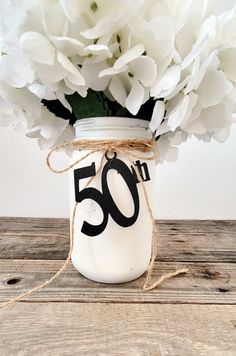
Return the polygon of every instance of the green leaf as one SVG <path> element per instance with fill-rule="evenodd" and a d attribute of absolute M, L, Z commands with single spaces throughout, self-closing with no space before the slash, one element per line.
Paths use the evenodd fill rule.
<path fill-rule="evenodd" d="M 71 106 L 73 111 L 76 116 L 77 119 L 81 119 L 91 117 L 100 117 L 107 116 L 107 111 L 105 107 L 104 106 L 103 98 L 102 98 L 100 93 L 95 91 L 89 90 L 87 95 L 85 98 L 81 97 L 78 93 L 74 93 L 73 95 L 68 95 L 66 96 L 66 100 L 68 101 Z"/>
<path fill-rule="evenodd" d="M 107 98 L 104 99 L 106 100 L 109 108 L 110 115 L 108 116 L 125 117 L 133 117 L 131 113 L 125 108 L 119 104 L 115 101 L 111 101 Z"/>
<path fill-rule="evenodd" d="M 133 115 L 125 108 L 115 101 L 109 100 L 103 92 L 97 92 L 89 89 L 86 97 L 81 97 L 77 92 L 72 95 L 67 95 L 66 98 L 72 108 L 74 114 L 77 120 L 85 118 L 94 117 L 106 117 L 108 116 L 121 117 L 138 118 L 150 121 L 155 104 L 155 100 L 150 98 L 146 103 L 142 105 L 137 115 Z"/>

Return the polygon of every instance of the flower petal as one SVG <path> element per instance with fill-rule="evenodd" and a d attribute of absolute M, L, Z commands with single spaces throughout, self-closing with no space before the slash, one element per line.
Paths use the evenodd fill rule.
<path fill-rule="evenodd" d="M 168 120 L 168 124 L 172 129 L 176 129 L 182 122 L 184 119 L 188 109 L 189 101 L 189 97 L 188 95 L 184 97 L 174 109 L 170 112 Z"/>
<path fill-rule="evenodd" d="M 56 100 L 56 96 L 53 90 L 49 87 L 44 84 L 45 85 L 43 85 L 39 83 L 34 83 L 29 86 L 30 93 L 31 92 L 41 99 L 54 100 Z"/>
<path fill-rule="evenodd" d="M 106 63 L 107 62 L 97 63 L 93 63 L 89 61 L 86 62 L 85 61 L 81 69 L 81 73 L 85 80 L 85 84 L 87 88 L 90 88 L 96 91 L 102 91 L 106 89 L 110 81 L 110 78 L 106 76 L 106 77 L 99 78 L 99 73 L 106 69 L 108 67 Z"/>
<path fill-rule="evenodd" d="M 113 6 L 110 6 L 110 10 L 107 11 L 107 16 L 102 17 L 98 23 L 92 28 L 88 30 L 81 32 L 81 35 L 89 39 L 95 39 L 107 34 L 107 33 L 114 32 L 123 27 L 130 21 L 144 5 L 144 0 L 128 0 L 121 2 L 122 1 L 116 2 L 116 7 L 111 3 Z M 105 9 L 106 2 L 104 2 L 103 6 Z"/>
<path fill-rule="evenodd" d="M 66 100 L 65 95 L 65 94 L 61 92 L 57 92 L 57 98 L 66 109 L 68 109 L 68 111 L 72 113 L 72 108 L 68 101 Z"/>
<path fill-rule="evenodd" d="M 54 36 L 60 35 L 63 33 L 63 29 L 66 21 L 67 20 L 64 13 L 62 8 L 59 2 L 52 2 L 45 4 L 45 6 L 43 13 L 43 20 L 42 18 L 47 33 L 51 35 L 56 35 Z"/>
<path fill-rule="evenodd" d="M 185 123 L 189 122 L 189 120 L 191 120 L 193 116 L 193 111 L 196 106 L 196 105 L 198 102 L 198 96 L 193 92 L 192 92 L 188 95 L 189 99 L 189 102 L 187 110 L 185 115 L 184 116 L 180 126 L 181 128 L 183 127 Z"/>
<path fill-rule="evenodd" d="M 95 45 L 90 45 L 85 48 L 84 47 L 83 53 L 86 55 L 90 54 L 97 55 L 102 55 L 100 54 L 107 56 L 105 57 L 110 58 L 112 57 L 112 53 L 110 52 L 109 47 L 104 45 L 98 44 L 93 44 Z"/>
<path fill-rule="evenodd" d="M 110 32 L 116 24 L 117 18 L 116 18 L 113 16 L 107 16 L 101 20 L 92 28 L 88 30 L 81 32 L 81 35 L 86 38 L 91 39 L 95 39 L 100 37 Z"/>
<path fill-rule="evenodd" d="M 174 98 L 176 96 L 181 92 L 182 92 L 186 85 L 187 85 L 189 78 L 189 76 L 187 76 L 178 84 L 177 85 L 170 93 L 171 94 L 166 95 L 165 98 L 166 100 L 170 100 Z"/>
<path fill-rule="evenodd" d="M 125 102 L 127 97 L 126 91 L 121 81 L 118 76 L 114 77 L 113 77 L 110 84 L 109 89 L 113 97 L 118 103 L 124 107 L 125 106 Z"/>
<path fill-rule="evenodd" d="M 31 114 L 36 118 L 40 117 L 41 113 L 41 102 L 35 95 L 30 92 L 26 88 L 18 90 L 18 89 L 13 88 L 9 88 L 7 93 L 11 99 L 14 103 L 19 105 L 20 108 L 24 110 L 24 112 L 30 113 Z"/>
<path fill-rule="evenodd" d="M 26 84 L 27 82 L 25 78 L 17 73 L 15 71 L 11 64 L 11 57 L 9 56 L 3 56 L 3 57 L 0 62 L 0 79 L 1 81 L 6 83 L 11 86 L 17 88 L 23 88 Z"/>
<path fill-rule="evenodd" d="M 55 53 L 55 49 L 53 46 L 46 37 L 44 37 L 41 33 L 30 31 L 32 32 L 27 32 L 22 35 L 20 39 L 20 44 L 23 51 L 31 57 L 29 58 L 31 58 L 37 62 L 45 64 L 52 65 L 54 62 Z"/>
<path fill-rule="evenodd" d="M 71 22 L 75 22 L 78 18 L 80 14 L 80 5 L 78 0 L 59 0 L 64 12 L 67 17 Z"/>
<path fill-rule="evenodd" d="M 166 16 L 157 16 L 148 23 L 148 27 L 151 35 L 150 39 L 146 38 L 144 43 L 151 40 L 151 42 L 149 42 L 149 46 L 152 52 L 156 54 L 154 58 L 157 60 L 158 67 L 161 72 L 169 65 L 173 57 L 175 48 L 174 44 L 175 38 L 175 30 L 173 20 Z M 148 34 L 145 35 L 148 37 Z"/>
<path fill-rule="evenodd" d="M 151 96 L 157 98 L 163 97 L 164 98 L 168 95 L 175 89 L 178 84 L 180 80 L 181 73 L 180 66 L 173 66 L 168 68 L 164 74 L 151 89 Z"/>
<path fill-rule="evenodd" d="M 211 67 L 212 68 L 217 68 L 219 64 L 219 62 L 216 56 L 218 52 L 214 51 L 205 59 L 205 60 L 200 67 L 200 57 L 197 57 L 195 61 L 194 62 L 190 77 L 189 78 L 186 88 L 184 90 L 184 94 L 188 94 L 191 91 L 198 88 L 205 75 L 207 69 Z"/>
<path fill-rule="evenodd" d="M 218 105 L 209 107 L 203 110 L 202 110 L 200 118 L 206 129 L 206 130 L 210 132 L 213 131 L 223 128 L 225 124 L 225 119 L 227 119 L 227 111 L 225 106 L 223 102 Z"/>
<path fill-rule="evenodd" d="M 70 81 L 76 85 L 80 86 L 85 85 L 85 81 L 79 70 L 62 52 L 58 51 L 57 53 L 57 57 L 58 61 L 69 73 L 67 76 Z"/>
<path fill-rule="evenodd" d="M 8 54 L 10 57 L 11 66 L 18 75 L 25 79 L 27 83 L 32 83 L 32 82 L 34 78 L 34 73 L 31 66 L 30 60 L 27 55 L 18 50 L 12 49 Z"/>
<path fill-rule="evenodd" d="M 140 44 L 138 45 L 137 45 L 126 52 L 118 58 L 114 65 L 114 69 L 118 70 L 124 67 L 129 63 L 135 59 L 139 57 L 144 53 L 145 49 L 143 45 L 144 44 Z"/>
<path fill-rule="evenodd" d="M 203 108 L 206 108 L 210 106 L 214 106 L 220 103 L 223 98 L 231 91 L 233 87 L 231 83 L 227 80 L 223 72 L 221 71 L 213 70 L 215 71 L 210 70 L 208 71 L 207 71 L 203 80 L 198 88 L 197 93 L 199 96 L 199 100 Z"/>
<path fill-rule="evenodd" d="M 130 92 L 126 100 L 125 104 L 127 109 L 134 115 L 136 115 L 138 112 L 140 108 L 143 103 L 144 97 L 144 89 L 142 85 L 137 80 L 133 80 L 132 83 L 132 87 Z"/>
<path fill-rule="evenodd" d="M 166 133 L 171 130 L 170 126 L 168 124 L 166 119 L 158 128 L 156 131 L 155 136 L 156 137 L 160 135 L 160 136 Z"/>
<path fill-rule="evenodd" d="M 220 67 L 225 73 L 228 79 L 232 80 L 232 81 L 236 82 L 236 48 L 228 48 L 220 52 L 219 56 L 220 60 Z"/>
<path fill-rule="evenodd" d="M 148 87 L 152 85 L 155 81 L 157 73 L 157 69 L 154 60 L 149 57 L 145 56 L 140 56 L 132 61 L 131 65 L 131 69 L 130 69 L 133 75 L 141 82 L 144 87 Z"/>
<path fill-rule="evenodd" d="M 72 57 L 72 56 L 81 54 L 84 47 L 84 44 L 76 39 L 67 37 L 51 36 L 50 35 L 50 39 L 59 51 L 63 52 L 67 57 Z"/>
<path fill-rule="evenodd" d="M 111 76 L 125 72 L 128 70 L 128 66 L 125 66 L 119 69 L 115 69 L 114 67 L 108 68 L 104 70 L 102 70 L 99 74 L 99 78 L 100 78 L 107 76 Z"/>
<path fill-rule="evenodd" d="M 190 52 L 184 59 L 182 63 L 182 70 L 188 67 L 205 49 L 208 45 L 210 41 L 210 39 L 214 37 L 216 32 L 216 16 L 212 15 L 203 23 L 199 31 L 197 40 L 194 44 L 191 51 Z"/>
<path fill-rule="evenodd" d="M 153 111 L 153 112 L 149 127 L 150 127 L 151 131 L 154 132 L 156 131 L 162 122 L 162 121 L 164 117 L 165 111 L 165 105 L 163 101 L 156 101 Z"/>
<path fill-rule="evenodd" d="M 7 101 L 3 98 L 0 95 L 0 113 L 9 115 L 13 115 L 13 109 L 11 103 Z"/>
<path fill-rule="evenodd" d="M 52 138 L 56 138 L 60 136 L 63 131 L 64 131 L 68 124 L 68 121 L 61 118 L 55 116 L 50 118 L 50 122 L 48 119 L 48 124 L 43 126 L 40 133 L 44 138 L 48 139 Z"/>
<path fill-rule="evenodd" d="M 83 86 L 79 86 L 71 81 L 68 77 L 68 75 L 64 80 L 64 81 L 66 85 L 69 89 L 73 90 L 73 94 L 74 92 L 78 92 L 82 97 L 86 97 L 87 93 L 87 89 Z"/>
<path fill-rule="evenodd" d="M 54 65 L 49 65 L 37 63 L 36 62 L 32 64 L 32 66 L 38 78 L 44 83 L 54 83 L 58 82 L 63 79 L 64 79 L 67 73 L 66 69 L 62 67 L 62 65 L 55 59 Z"/>
<path fill-rule="evenodd" d="M 188 123 L 190 124 L 186 126 L 184 130 L 189 133 L 194 134 L 204 134 L 206 133 L 206 129 L 203 123 L 199 120 L 195 120 L 195 121 Z"/>
<path fill-rule="evenodd" d="M 222 128 L 224 129 L 217 130 L 217 131 L 213 133 L 213 138 L 218 141 L 218 142 L 223 143 L 226 141 L 230 134 L 230 128 Z"/>

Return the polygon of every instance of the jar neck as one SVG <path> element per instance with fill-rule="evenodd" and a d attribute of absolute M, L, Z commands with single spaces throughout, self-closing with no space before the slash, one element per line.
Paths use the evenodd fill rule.
<path fill-rule="evenodd" d="M 94 118 L 89 118 L 78 120 L 74 126 L 75 127 L 76 139 L 152 139 L 152 134 L 149 128 L 149 122 L 144 120 L 137 119 L 124 117 L 96 117 Z"/>

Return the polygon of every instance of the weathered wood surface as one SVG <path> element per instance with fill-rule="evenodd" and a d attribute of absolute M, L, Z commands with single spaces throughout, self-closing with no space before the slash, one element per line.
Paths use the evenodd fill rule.
<path fill-rule="evenodd" d="M 170 261 L 195 262 L 199 261 L 214 262 L 236 262 L 236 221 L 188 221 L 184 220 L 174 221 L 158 221 L 159 241 L 159 246 L 158 261 Z M 69 221 L 66 219 L 43 219 L 21 218 L 0 218 L 0 259 L 37 259 L 56 260 L 65 259 L 67 255 L 69 240 Z"/>
<path fill-rule="evenodd" d="M 82 276 L 74 269 L 72 265 L 55 281 L 49 286 L 40 292 L 36 293 L 28 300 L 35 301 L 64 301 L 112 303 L 178 303 L 182 304 L 186 303 L 205 304 L 236 304 L 236 269 L 234 264 L 200 263 L 188 263 L 189 273 L 185 276 L 180 276 L 167 281 L 156 290 L 148 292 L 141 290 L 146 276 L 144 276 L 132 282 L 118 285 L 101 284 L 90 281 Z M 26 260 L 0 260 L 0 279 L 2 282 L 0 286 L 0 301 L 7 300 L 36 286 L 41 284 L 57 271 L 61 266 L 64 261 Z M 179 263 L 173 263 L 162 262 L 156 263 L 153 272 L 153 281 L 162 274 L 174 271 L 178 268 L 183 268 L 187 264 Z"/>
<path fill-rule="evenodd" d="M 16 306 L 0 313 L 0 330 L 2 350 L 0 356 L 31 356 L 98 355 L 159 356 L 197 356 L 201 355 L 212 356 L 234 356 L 236 352 L 236 308 L 232 306 L 179 305 L 137 304 L 89 304 L 67 303 L 21 303 Z"/>
<path fill-rule="evenodd" d="M 184 266 L 189 267 L 189 273 L 165 282 L 160 288 L 149 292 L 142 291 L 144 276 L 133 282 L 120 285 L 105 285 L 89 281 L 82 276 L 70 265 L 64 273 L 48 287 L 29 298 L 7 309 L 0 310 L 0 356 L 65 355 L 122 355 L 205 356 L 236 356 L 236 221 L 159 221 L 158 225 L 159 235 L 159 252 L 153 273 L 153 279 L 162 274 Z M 0 302 L 7 300 L 43 282 L 59 269 L 67 256 L 69 236 L 69 223 L 67 219 L 30 219 L 0 218 Z"/>

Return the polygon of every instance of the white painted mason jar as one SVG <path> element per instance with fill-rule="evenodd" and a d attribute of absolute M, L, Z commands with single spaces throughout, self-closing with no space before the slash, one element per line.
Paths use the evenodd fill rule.
<path fill-rule="evenodd" d="M 74 224 L 74 237 L 72 255 L 72 262 L 75 268 L 84 276 L 95 281 L 105 283 L 119 283 L 131 281 L 139 277 L 147 270 L 151 255 L 152 233 L 152 224 L 148 210 L 142 186 L 136 173 L 131 167 L 131 163 L 127 157 L 121 153 L 109 154 L 104 159 L 102 169 L 98 172 L 103 152 L 96 152 L 86 158 L 72 169 L 70 176 L 71 220 L 76 200 L 78 204 Z M 148 122 L 139 119 L 115 117 L 86 118 L 78 121 L 75 126 L 76 134 L 76 140 L 105 140 L 136 139 L 151 139 L 152 136 L 148 128 Z M 130 151 L 130 154 L 135 154 L 135 158 L 131 158 L 134 162 L 142 177 L 152 208 L 154 208 L 155 194 L 155 161 L 144 159 L 153 155 L 151 151 L 146 153 L 137 151 Z M 73 153 L 72 163 L 86 155 L 90 151 L 78 150 Z M 92 177 L 90 184 L 86 186 Z"/>

